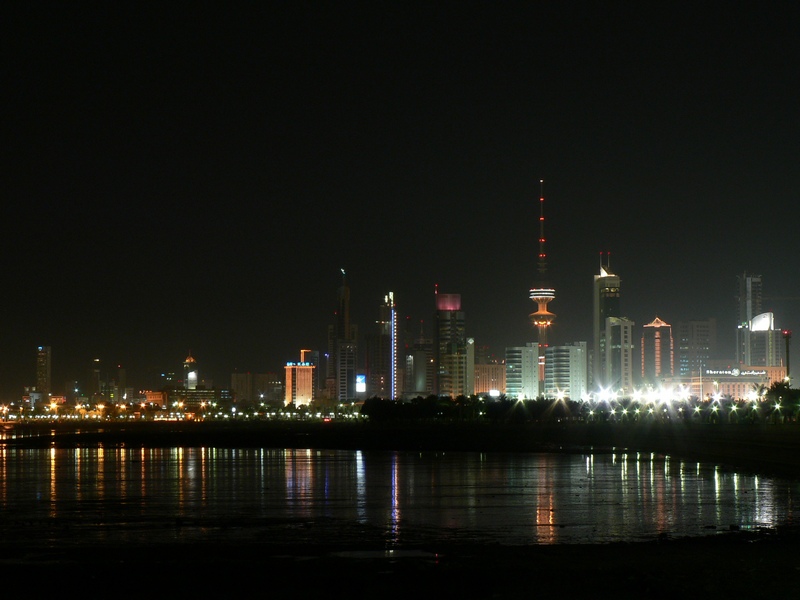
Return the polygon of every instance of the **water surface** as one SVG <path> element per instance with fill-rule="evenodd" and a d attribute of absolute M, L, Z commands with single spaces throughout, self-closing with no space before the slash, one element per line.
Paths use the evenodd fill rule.
<path fill-rule="evenodd" d="M 492 543 L 508 545 L 590 543 L 648 540 L 656 536 L 701 536 L 732 529 L 771 529 L 793 520 L 793 497 L 800 489 L 795 481 L 726 472 L 713 465 L 639 453 L 587 454 L 365 451 L 195 448 L 137 449 L 112 448 L 30 449 L 0 447 L 0 527 L 5 539 L 37 540 L 60 546 L 94 543 L 210 542 L 253 541 L 266 544 L 312 543 L 343 547 L 410 548 L 438 541 Z"/>

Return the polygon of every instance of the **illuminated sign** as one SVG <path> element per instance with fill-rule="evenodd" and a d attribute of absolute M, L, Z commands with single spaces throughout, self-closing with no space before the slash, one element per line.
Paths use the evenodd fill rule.
<path fill-rule="evenodd" d="M 767 374 L 766 370 L 748 370 L 742 371 L 737 368 L 726 370 L 712 370 L 708 369 L 704 372 L 708 375 L 726 375 L 735 377 L 744 376 L 766 376 Z"/>
<path fill-rule="evenodd" d="M 366 392 L 366 375 L 356 375 L 356 392 L 361 393 Z"/>

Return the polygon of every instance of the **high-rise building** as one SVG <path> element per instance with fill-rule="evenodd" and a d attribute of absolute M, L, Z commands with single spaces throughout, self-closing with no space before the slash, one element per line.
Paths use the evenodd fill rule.
<path fill-rule="evenodd" d="M 467 390 L 467 366 L 468 362 L 467 341 L 465 330 L 465 314 L 461 309 L 461 294 L 439 294 L 438 289 L 435 296 L 436 304 L 433 352 L 434 350 L 434 386 L 437 394 L 441 396 L 449 396 L 453 398 L 472 393 Z"/>
<path fill-rule="evenodd" d="M 255 393 L 253 384 L 254 382 L 253 374 L 249 372 L 236 372 L 231 374 L 231 389 L 234 399 L 237 404 L 246 404 L 256 402 Z"/>
<path fill-rule="evenodd" d="M 466 345 L 467 358 L 466 363 L 466 379 L 463 394 L 466 396 L 472 396 L 475 392 L 475 343 L 474 338 L 467 338 Z"/>
<path fill-rule="evenodd" d="M 434 393 L 434 369 L 435 365 L 433 347 L 433 340 L 425 335 L 423 323 L 421 320 L 419 334 L 414 337 L 410 348 L 406 349 L 404 371 L 405 375 L 404 388 L 404 397 L 408 398 L 419 397 L 426 397 Z"/>
<path fill-rule="evenodd" d="M 752 347 L 751 338 L 751 321 L 758 315 L 762 313 L 762 275 L 755 275 L 745 272 L 737 277 L 737 293 L 736 297 L 737 309 L 736 362 L 743 365 L 753 365 L 751 354 Z"/>
<path fill-rule="evenodd" d="M 749 366 L 785 366 L 784 347 L 784 341 L 783 332 L 775 327 L 774 316 L 770 311 L 755 316 L 750 322 L 749 332 L 750 344 L 749 353 L 750 361 Z"/>
<path fill-rule="evenodd" d="M 398 333 L 397 314 L 393 292 L 389 292 L 384 298 L 379 310 L 379 317 L 374 331 L 366 336 L 366 361 L 367 395 L 376 397 L 393 399 L 398 397 Z"/>
<path fill-rule="evenodd" d="M 285 395 L 283 378 L 278 373 L 272 372 L 256 374 L 253 376 L 255 392 L 258 396 L 259 404 L 263 403 L 267 407 L 272 407 L 284 401 Z M 318 373 L 320 369 L 319 364 L 319 350 L 312 353 L 310 362 L 315 366 L 314 373 L 314 384 L 315 396 L 318 389 L 319 378 Z"/>
<path fill-rule="evenodd" d="M 630 319 L 619 317 L 606 317 L 605 322 L 605 327 L 602 335 L 604 342 L 602 369 L 599 374 L 600 387 L 627 395 L 633 394 L 634 388 L 634 351 L 633 330 L 634 322 Z"/>
<path fill-rule="evenodd" d="M 656 316 L 653 321 L 643 326 L 641 341 L 641 368 L 642 382 L 647 385 L 656 386 L 664 380 L 674 376 L 674 344 L 671 326 Z"/>
<path fill-rule="evenodd" d="M 538 359 L 539 353 L 538 343 L 528 343 L 524 346 L 518 347 L 506 347 L 505 352 L 506 378 L 506 396 L 511 399 L 535 399 L 539 397 L 539 363 Z"/>
<path fill-rule="evenodd" d="M 606 265 L 603 264 L 603 253 L 601 253 L 601 263 L 599 275 L 594 275 L 593 302 L 593 351 L 591 359 L 593 368 L 591 384 L 593 388 L 607 387 L 613 383 L 606 379 L 610 370 L 608 353 L 609 347 L 609 342 L 607 338 L 607 318 L 621 318 L 620 299 L 620 278 L 611 271 L 610 264 L 610 254 L 606 254 Z"/>
<path fill-rule="evenodd" d="M 52 392 L 52 355 L 50 346 L 37 346 L 36 373 L 36 390 L 41 393 L 42 401 L 47 401 Z"/>
<path fill-rule="evenodd" d="M 717 328 L 716 319 L 711 318 L 703 320 L 680 321 L 677 325 L 677 343 L 676 374 L 681 378 L 699 376 L 705 366 L 709 365 L 716 357 L 717 351 Z"/>
<path fill-rule="evenodd" d="M 347 284 L 345 269 L 341 269 L 342 283 L 337 292 L 338 307 L 335 313 L 335 321 L 328 329 L 328 359 L 326 367 L 327 389 L 332 389 L 336 399 L 341 402 L 354 399 L 356 395 L 357 335 L 357 326 L 350 322 L 350 290 Z"/>
<path fill-rule="evenodd" d="M 506 394 L 506 366 L 504 362 L 495 362 L 476 362 L 474 366 L 474 393 L 479 395 L 496 393 L 501 394 Z"/>
<path fill-rule="evenodd" d="M 549 398 L 561 397 L 576 400 L 583 398 L 588 393 L 588 343 L 583 341 L 557 346 L 549 346 L 546 351 L 545 396 Z"/>
<path fill-rule="evenodd" d="M 301 358 L 299 362 L 288 362 L 285 367 L 286 378 L 285 391 L 285 402 L 286 406 L 292 405 L 297 406 L 305 406 L 311 404 L 315 397 L 314 382 L 314 372 L 315 366 L 311 363 L 305 360 L 305 351 L 301 351 Z"/>
<path fill-rule="evenodd" d="M 538 240 L 539 248 L 537 264 L 538 275 L 536 285 L 529 292 L 529 297 L 537 304 L 537 310 L 530 314 L 530 319 L 537 332 L 538 355 L 537 360 L 538 368 L 539 394 L 544 392 L 546 349 L 548 345 L 548 331 L 557 315 L 549 311 L 548 305 L 555 297 L 555 290 L 546 280 L 547 262 L 546 262 L 544 226 L 544 207 L 543 180 L 540 180 L 540 192 L 539 205 L 540 209 L 539 224 L 539 236 Z"/>
<path fill-rule="evenodd" d="M 197 389 L 199 378 L 198 366 L 196 360 L 190 353 L 183 363 L 184 379 L 184 389 L 191 390 Z"/>

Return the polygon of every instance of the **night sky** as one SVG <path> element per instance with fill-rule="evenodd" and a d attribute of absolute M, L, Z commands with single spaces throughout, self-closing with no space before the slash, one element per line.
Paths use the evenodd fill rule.
<path fill-rule="evenodd" d="M 81 380 L 92 359 L 127 368 L 129 386 L 147 387 L 151 373 L 178 369 L 189 351 L 216 385 L 228 386 L 231 371 L 278 371 L 303 348 L 324 350 L 344 267 L 352 292 L 352 319 L 364 331 L 376 320 L 383 295 L 393 290 L 399 310 L 430 331 L 435 291 L 461 294 L 469 335 L 502 357 L 504 347 L 533 341 L 528 290 L 536 281 L 539 179 L 544 179 L 548 275 L 556 291 L 551 344 L 591 339 L 591 289 L 604 251 L 622 282 L 622 311 L 637 323 L 717 317 L 721 344 L 733 353 L 736 275 L 746 271 L 764 276 L 765 308 L 800 338 L 800 16 L 792 3 L 674 3 L 570 2 L 180 3 L 15 3 L 3 8 L 3 203 L 0 400 L 14 399 L 34 381 L 36 345 L 52 345 L 56 392 L 67 378 Z"/>

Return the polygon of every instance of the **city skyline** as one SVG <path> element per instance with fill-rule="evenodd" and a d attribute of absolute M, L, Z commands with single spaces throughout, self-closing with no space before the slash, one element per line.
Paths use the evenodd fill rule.
<path fill-rule="evenodd" d="M 135 378 L 127 377 L 134 390 L 158 389 L 169 381 L 182 387 L 187 364 L 198 364 L 194 371 L 194 380 L 188 383 L 190 388 L 208 380 L 215 388 L 228 389 L 235 373 L 250 373 L 257 374 L 272 373 L 282 380 L 286 364 L 296 364 L 296 357 L 288 357 L 279 363 L 261 370 L 243 369 L 225 373 L 213 365 L 202 365 L 203 359 L 198 362 L 190 349 L 185 357 L 171 362 L 148 373 L 136 373 Z M 51 380 L 51 387 L 57 390 L 56 396 L 67 392 L 62 389 L 65 382 L 77 381 L 88 388 L 81 391 L 85 394 L 92 383 L 84 380 L 92 371 L 99 381 L 112 380 L 119 377 L 118 372 L 129 373 L 126 364 L 95 357 L 89 361 L 77 372 L 70 373 L 60 379 L 56 377 Z M 317 378 L 320 389 L 324 388 L 325 373 L 331 363 L 327 356 L 331 328 L 336 328 L 335 322 L 348 322 L 348 327 L 359 327 L 350 314 L 345 321 L 336 316 L 343 306 L 348 306 L 350 302 L 349 284 L 339 285 L 337 294 L 340 308 L 330 324 L 327 341 L 318 347 L 297 350 L 301 356 L 313 352 L 319 356 L 320 363 L 316 367 L 319 371 Z M 498 362 L 505 362 L 507 348 L 517 347 L 536 342 L 537 327 L 530 322 L 529 338 L 499 347 L 483 343 L 470 334 L 469 319 L 467 314 L 464 318 L 466 338 L 474 339 L 474 344 L 484 359 L 488 353 L 496 358 Z M 46 352 L 48 368 L 57 373 L 64 373 L 63 366 L 58 365 L 57 358 L 54 370 L 52 362 L 53 348 L 46 345 L 39 345 L 33 350 L 30 370 L 35 373 L 35 378 L 15 392 L 2 399 L 7 402 L 18 400 L 25 387 L 36 386 L 42 379 L 40 372 L 42 354 Z M 349 373 L 352 377 L 351 385 L 355 385 L 355 373 L 364 374 L 364 364 L 367 351 L 365 343 L 368 337 L 386 326 L 378 319 L 361 335 L 350 340 L 355 343 L 356 350 Z M 712 351 L 711 361 L 717 365 L 727 361 L 732 367 L 740 364 L 736 357 L 737 348 L 735 343 L 720 347 L 719 329 L 730 328 L 735 336 L 736 324 L 732 318 L 729 323 L 716 323 L 716 351 Z M 624 301 L 625 291 L 619 284 L 620 277 L 610 270 L 601 269 L 601 276 L 595 275 L 595 285 L 605 289 L 609 284 L 603 282 L 613 279 L 616 306 Z M 654 323 L 664 323 L 657 314 L 651 322 L 633 323 L 634 340 L 634 358 L 641 361 L 644 346 L 636 343 Z M 422 326 L 424 331 L 418 329 L 413 322 L 408 328 L 413 334 L 422 333 L 429 339 L 435 337 L 436 315 L 439 311 L 434 310 Z M 583 338 L 557 341 L 548 345 L 559 348 L 570 346 L 574 343 L 586 343 L 590 349 L 595 338 L 591 331 L 586 331 Z M 670 324 L 670 326 L 689 325 L 694 321 L 705 321 L 703 317 L 693 317 Z M 638 361 L 633 366 L 634 383 L 639 385 L 640 371 Z M 461 295 L 456 293 L 444 293 L 441 298 L 458 298 L 459 308 L 461 303 Z M 384 304 L 390 296 L 394 308 L 394 292 L 390 292 L 383 299 Z M 677 362 L 673 364 L 674 377 L 679 377 Z M 783 354 L 784 341 L 780 340 L 779 355 Z M 172 373 L 170 381 L 158 375 Z M 439 293 L 436 289 L 434 300 L 439 303 Z M 382 305 L 376 304 L 375 310 L 378 314 Z M 406 315 L 398 313 L 397 317 L 402 320 Z M 775 314 L 775 321 L 780 322 L 780 316 Z M 674 361 L 677 361 L 677 348 L 675 348 Z M 146 381 L 157 385 L 144 385 Z M 331 370 L 327 377 L 333 377 Z M 345 275 L 342 271 L 342 284 Z M 611 311 L 616 315 L 616 308 Z M 776 330 L 785 329 L 777 326 Z M 591 380 L 592 373 L 587 373 Z"/>
<path fill-rule="evenodd" d="M 348 271 L 353 318 L 363 329 L 379 318 L 378 305 L 391 290 L 400 313 L 432 326 L 434 289 L 461 295 L 469 336 L 495 349 L 533 342 L 528 291 L 536 277 L 540 179 L 545 181 L 549 281 L 557 292 L 551 344 L 591 340 L 592 280 L 606 251 L 623 287 L 622 313 L 640 326 L 657 316 L 669 323 L 714 317 L 722 349 L 735 343 L 736 277 L 746 271 L 764 277 L 764 309 L 774 312 L 777 326 L 800 331 L 800 237 L 797 60 L 796 9 L 787 4 L 764 11 L 706 6 L 637 7 L 591 4 L 416 5 L 207 7 L 188 16 L 176 7 L 107 7 L 101 12 L 76 3 L 65 6 L 14 6 L 4 20 L 3 46 L 12 91 L 3 100 L 7 120 L 5 224 L 0 263 L 6 279 L 0 347 L 0 393 L 7 396 L 35 382 L 35 348 L 52 346 L 55 386 L 63 373 L 82 373 L 94 358 L 125 366 L 130 381 L 183 360 L 190 351 L 223 384 L 234 371 L 278 371 L 304 347 L 324 349 L 342 267 Z"/>

